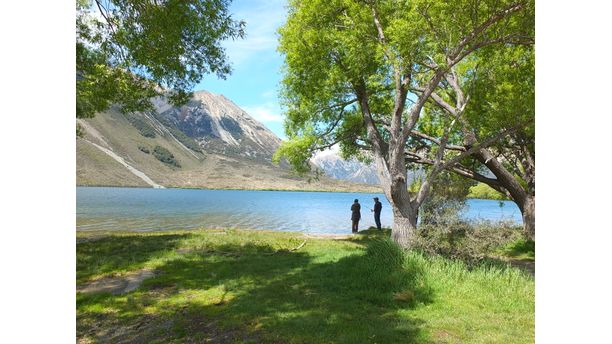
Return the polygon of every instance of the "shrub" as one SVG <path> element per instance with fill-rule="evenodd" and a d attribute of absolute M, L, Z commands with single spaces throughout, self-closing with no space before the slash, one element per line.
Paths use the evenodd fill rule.
<path fill-rule="evenodd" d="M 465 207 L 466 197 L 470 186 L 475 183 L 470 180 L 446 171 L 443 171 L 433 183 L 430 195 L 421 208 L 420 213 L 420 223 L 426 225 L 449 225 L 461 221 L 461 212 Z"/>
<path fill-rule="evenodd" d="M 145 146 L 139 145 L 138 147 L 140 151 L 145 152 L 143 153 L 149 154 L 150 152 L 149 148 Z"/>
<path fill-rule="evenodd" d="M 165 148 L 161 146 L 155 146 L 154 150 L 153 151 L 153 155 L 160 161 L 169 165 L 175 166 L 180 168 L 181 167 L 177 160 L 175 158 L 172 153 Z"/>
<path fill-rule="evenodd" d="M 453 259 L 459 259 L 468 263 L 476 263 L 483 260 L 503 247 L 522 238 L 522 232 L 521 228 L 512 223 L 482 221 L 469 223 L 467 222 L 456 222 L 452 224 L 442 226 L 438 225 L 420 225 L 413 243 L 415 249 L 429 254 L 438 255 Z"/>
<path fill-rule="evenodd" d="M 83 127 L 78 123 L 76 125 L 76 137 L 79 138 L 83 138 L 85 134 L 85 131 Z"/>
<path fill-rule="evenodd" d="M 125 117 L 130 123 L 133 126 L 138 130 L 140 134 L 146 137 L 152 138 L 156 137 L 155 130 L 141 117 L 135 114 L 124 114 Z"/>

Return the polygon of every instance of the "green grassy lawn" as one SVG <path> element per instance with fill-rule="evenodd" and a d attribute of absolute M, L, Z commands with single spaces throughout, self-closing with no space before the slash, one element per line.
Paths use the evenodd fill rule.
<path fill-rule="evenodd" d="M 305 238 L 299 233 L 230 230 L 222 231 L 201 230 L 148 233 L 120 232 L 77 233 L 77 285 L 83 285 L 100 278 L 117 276 L 143 268 L 155 269 L 156 275 L 144 281 L 140 288 L 122 295 L 107 293 L 77 293 L 77 335 L 80 342 L 134 342 L 299 343 L 534 343 L 534 278 L 518 269 L 491 265 L 468 268 L 463 263 L 401 250 L 385 239 L 389 233 L 370 232 L 343 240 Z"/>

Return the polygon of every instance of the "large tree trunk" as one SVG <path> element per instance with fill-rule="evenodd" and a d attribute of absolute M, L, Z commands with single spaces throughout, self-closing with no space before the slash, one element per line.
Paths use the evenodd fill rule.
<path fill-rule="evenodd" d="M 395 165 L 389 168 L 384 158 L 379 155 L 375 155 L 375 161 L 377 166 L 377 170 L 383 191 L 392 208 L 393 214 L 393 221 L 391 237 L 394 242 L 404 248 L 409 248 L 416 231 L 418 209 L 415 210 L 410 199 L 410 195 L 407 190 L 406 175 L 405 167 L 402 171 L 402 166 Z"/>
<path fill-rule="evenodd" d="M 507 190 L 513 200 L 517 205 L 522 213 L 524 230 L 525 237 L 534 240 L 535 238 L 535 196 L 530 195 L 518 182 L 514 176 L 508 171 L 502 165 L 487 149 L 481 149 L 474 154 L 477 159 L 487 166 L 491 172 L 495 175 L 500 185 Z"/>
<path fill-rule="evenodd" d="M 391 147 L 388 162 L 379 155 L 375 159 L 378 166 L 379 175 L 384 192 L 392 208 L 393 214 L 393 223 L 391 237 L 393 241 L 403 248 L 409 248 L 411 245 L 416 232 L 417 222 L 418 207 L 417 203 L 412 201 L 408 191 L 407 174 L 403 156 L 403 152 L 400 147 Z"/>
<path fill-rule="evenodd" d="M 530 196 L 525 199 L 523 203 L 522 209 L 522 213 L 524 228 L 524 233 L 526 237 L 531 240 L 535 241 L 535 196 Z"/>
<path fill-rule="evenodd" d="M 408 248 L 412 245 L 412 241 L 416 233 L 417 221 L 417 217 L 416 212 L 413 212 L 408 209 L 402 209 L 392 204 L 393 215 L 394 215 L 392 231 L 391 236 L 392 240 L 400 246 L 404 248 Z"/>

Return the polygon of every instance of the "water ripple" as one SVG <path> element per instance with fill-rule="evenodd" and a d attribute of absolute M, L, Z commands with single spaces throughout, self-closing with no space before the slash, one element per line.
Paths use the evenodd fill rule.
<path fill-rule="evenodd" d="M 126 230 L 147 231 L 206 228 L 230 228 L 261 229 L 339 234 L 351 232 L 350 207 L 354 198 L 360 199 L 362 206 L 362 219 L 359 226 L 361 230 L 375 225 L 373 217 L 369 209 L 372 205 L 371 198 L 378 196 L 383 204 L 383 211 L 381 215 L 383 226 L 390 226 L 392 222 L 391 208 L 382 194 L 256 191 L 164 189 L 156 189 L 77 187 L 77 230 Z M 469 219 L 481 218 L 495 221 L 505 219 L 521 223 L 520 212 L 514 203 L 485 200 L 469 200 L 465 216 Z"/>

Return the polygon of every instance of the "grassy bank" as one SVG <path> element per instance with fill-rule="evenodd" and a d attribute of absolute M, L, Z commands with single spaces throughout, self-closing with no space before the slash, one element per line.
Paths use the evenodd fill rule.
<path fill-rule="evenodd" d="M 534 279 L 516 268 L 489 265 L 468 268 L 461 262 L 411 252 L 406 254 L 382 238 L 389 233 L 367 233 L 343 239 L 308 238 L 296 233 L 226 230 L 218 231 L 181 231 L 157 233 L 124 233 L 78 232 L 77 237 L 77 282 L 79 286 L 144 269 L 154 270 L 155 276 L 145 280 L 138 289 L 124 294 L 100 293 L 77 293 L 77 334 L 80 342 L 166 342 L 274 343 L 529 343 L 534 341 Z"/>
<path fill-rule="evenodd" d="M 479 183 L 474 186 L 470 187 L 469 192 L 467 198 L 481 199 L 502 200 L 509 200 L 509 198 L 487 185 L 483 183 Z"/>

